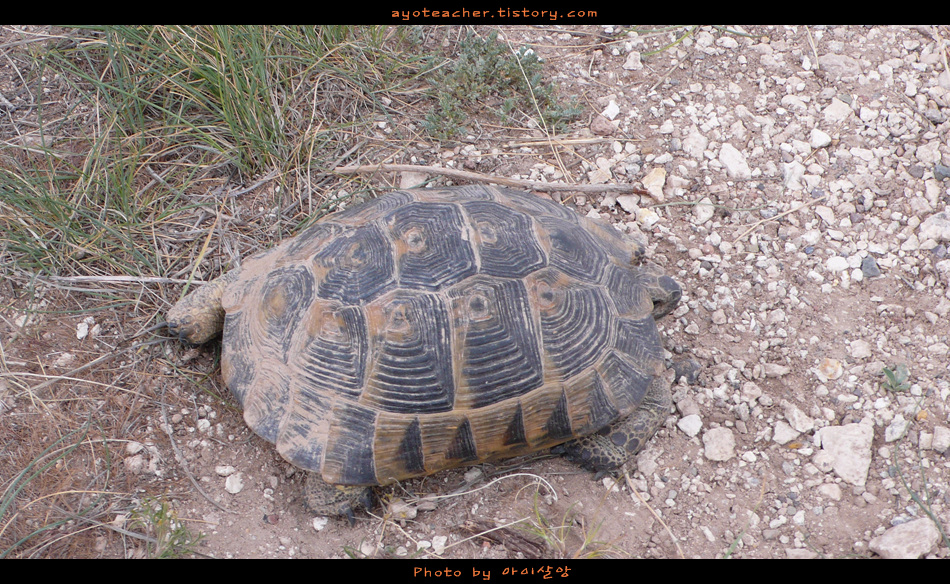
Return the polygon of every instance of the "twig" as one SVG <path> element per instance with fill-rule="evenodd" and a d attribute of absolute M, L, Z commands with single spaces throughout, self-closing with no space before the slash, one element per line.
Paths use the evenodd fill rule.
<path fill-rule="evenodd" d="M 135 284 L 155 283 L 184 284 L 190 281 L 186 279 L 178 279 L 159 277 L 118 276 L 117 276 L 48 276 L 48 279 L 54 281 L 79 283 L 80 282 L 119 283 L 137 283 Z M 43 277 L 36 278 L 42 281 Z"/>
<path fill-rule="evenodd" d="M 336 167 L 333 171 L 342 174 L 374 173 L 379 172 L 417 172 L 443 175 L 451 178 L 477 182 L 494 183 L 506 186 L 542 191 L 572 191 L 584 193 L 630 193 L 651 196 L 649 192 L 631 185 L 585 185 L 554 183 L 505 178 L 440 167 L 396 164 L 380 164 L 374 165 Z"/>
<path fill-rule="evenodd" d="M 167 435 L 175 455 L 176 460 L 184 473 L 190 481 L 197 492 L 218 509 L 226 513 L 236 513 L 219 504 L 206 493 L 201 487 L 189 469 L 185 458 L 183 454 L 176 443 L 170 423 L 168 421 L 163 389 L 161 404 L 161 415 L 162 419 L 161 430 Z"/>
<path fill-rule="evenodd" d="M 275 178 L 278 174 L 277 170 L 272 170 L 271 172 L 249 186 L 229 192 L 226 196 L 233 198 L 250 192 L 256 189 L 265 183 Z"/>
<path fill-rule="evenodd" d="M 594 144 L 602 144 L 612 142 L 617 138 L 595 137 L 563 137 L 553 136 L 549 138 L 545 137 L 526 137 L 522 138 L 517 142 L 510 142 L 505 145 L 510 148 L 531 147 L 535 147 L 539 145 L 548 145 L 553 144 L 563 146 L 568 146 Z M 640 139 L 625 138 L 624 141 L 631 142 L 637 142 L 644 141 Z"/>
<path fill-rule="evenodd" d="M 549 129 L 540 108 L 531 83 L 525 71 L 520 58 L 516 58 L 515 60 L 524 79 L 530 95 L 532 104 L 537 114 L 544 136 L 548 138 L 548 144 L 551 148 L 553 154 L 557 161 L 558 165 L 565 176 L 569 175 L 567 169 L 560 155 L 559 149 L 553 147 L 553 143 Z M 506 39 L 509 49 L 512 53 L 516 53 L 510 39 Z"/>
<path fill-rule="evenodd" d="M 70 371 L 60 376 L 56 376 L 46 381 L 28 389 L 29 393 L 35 393 L 59 381 L 68 380 L 76 374 L 95 366 L 109 361 L 126 352 L 137 347 L 134 345 L 125 349 L 112 352 L 102 356 Z"/>
<path fill-rule="evenodd" d="M 785 212 L 779 214 L 773 217 L 761 219 L 754 224 L 747 230 L 737 237 L 733 242 L 737 242 L 766 222 L 776 220 L 782 217 L 790 214 L 821 201 L 828 197 L 828 195 L 823 195 L 823 196 L 798 206 Z"/>
<path fill-rule="evenodd" d="M 653 86 L 649 89 L 647 93 L 651 93 L 665 80 L 669 77 L 676 68 L 681 64 L 677 61 L 668 71 L 661 76 Z"/>
<path fill-rule="evenodd" d="M 760 493 L 759 497 L 752 510 L 751 510 L 744 526 L 725 553 L 724 557 L 729 558 L 732 554 L 751 524 L 753 517 L 758 510 L 764 499 L 764 495 L 766 490 L 766 481 L 761 478 Z"/>
<path fill-rule="evenodd" d="M 811 34 L 809 26 L 805 26 L 805 31 L 807 35 L 807 39 L 815 59 L 814 66 L 815 70 L 818 70 L 820 67 L 819 62 L 819 58 L 815 42 Z"/>
<path fill-rule="evenodd" d="M 685 559 L 685 555 L 679 543 L 678 539 L 673 533 L 671 529 L 663 519 L 643 497 L 639 493 L 633 484 L 628 471 L 625 467 L 623 473 L 627 487 L 636 497 L 641 503 L 645 505 L 650 512 L 663 526 L 671 538 L 681 558 Z"/>

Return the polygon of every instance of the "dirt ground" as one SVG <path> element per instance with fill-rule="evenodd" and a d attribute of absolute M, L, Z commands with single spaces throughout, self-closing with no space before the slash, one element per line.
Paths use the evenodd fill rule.
<path fill-rule="evenodd" d="M 204 534 L 195 551 L 216 558 L 318 558 L 379 557 L 451 558 L 672 557 L 704 558 L 875 557 L 871 542 L 893 527 L 926 516 L 911 496 L 924 498 L 946 531 L 950 523 L 950 450 L 937 450 L 950 424 L 950 282 L 945 239 L 926 239 L 919 228 L 950 205 L 950 181 L 935 178 L 935 164 L 950 165 L 950 91 L 939 76 L 947 65 L 928 29 L 881 27 L 744 27 L 757 39 L 708 29 L 653 57 L 630 57 L 661 46 L 659 39 L 630 37 L 603 26 L 568 27 L 502 27 L 503 40 L 536 50 L 561 95 L 579 97 L 587 116 L 552 146 L 539 130 L 494 127 L 454 148 L 421 142 L 397 154 L 392 162 L 450 166 L 484 174 L 556 182 L 635 184 L 660 193 L 658 197 L 555 193 L 553 197 L 584 215 L 594 214 L 647 241 L 650 259 L 666 268 L 685 290 L 681 307 L 659 325 L 672 361 L 699 363 L 697 378 L 674 385 L 675 408 L 621 485 L 599 480 L 556 456 L 451 471 L 379 490 L 384 505 L 348 521 L 314 517 L 301 506 L 302 473 L 280 459 L 272 446 L 250 432 L 220 378 L 216 345 L 190 349 L 171 341 L 133 351 L 38 388 L 45 381 L 108 355 L 177 299 L 179 287 L 148 284 L 90 312 L 88 294 L 39 284 L 33 297 L 20 275 L 0 283 L 0 456 L 14 456 L 21 440 L 51 444 L 66 433 L 55 424 L 74 401 L 98 403 L 103 411 L 125 411 L 123 418 L 92 424 L 76 452 L 44 471 L 43 490 L 19 497 L 4 543 L 43 525 L 42 496 L 54 493 L 59 510 L 81 508 L 107 490 L 94 523 L 75 519 L 58 528 L 65 537 L 31 551 L 36 556 L 139 557 L 144 543 L 122 531 L 142 531 L 133 512 L 147 497 L 166 502 L 191 532 Z M 864 482 L 832 468 L 816 435 L 824 428 L 855 424 L 873 428 L 873 442 L 853 455 L 871 458 Z M 903 363 L 909 372 L 906 389 L 891 392 L 882 372 Z M 950 550 L 936 541 L 919 555 L 946 558 Z M 860 269 L 866 256 L 874 259 L 881 275 Z M 89 317 L 90 334 L 78 340 L 77 329 Z M 727 143 L 746 161 L 733 167 Z M 255 193 L 235 204 L 255 205 Z"/>

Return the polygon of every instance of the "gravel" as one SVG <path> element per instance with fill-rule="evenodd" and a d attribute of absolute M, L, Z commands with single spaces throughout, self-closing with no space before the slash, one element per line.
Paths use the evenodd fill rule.
<path fill-rule="evenodd" d="M 950 76 L 945 71 L 948 47 L 936 30 L 922 27 L 765 27 L 753 30 L 768 39 L 721 36 L 705 29 L 655 61 L 640 58 L 652 45 L 644 38 L 629 34 L 623 49 L 599 58 L 604 81 L 614 65 L 635 61 L 638 73 L 620 75 L 609 92 L 618 136 L 648 136 L 651 148 L 631 154 L 620 137 L 605 168 L 622 180 L 634 166 L 632 180 L 651 175 L 650 192 L 657 191 L 656 168 L 665 169 L 662 197 L 619 196 L 605 205 L 619 227 L 638 236 L 645 232 L 655 257 L 684 285 L 684 303 L 663 326 L 670 341 L 705 365 L 700 382 L 678 390 L 675 432 L 681 441 L 701 444 L 701 457 L 726 472 L 733 490 L 754 475 L 778 470 L 781 485 L 803 502 L 767 501 L 752 540 L 784 542 L 787 558 L 807 554 L 803 533 L 835 532 L 831 517 L 861 516 L 863 529 L 841 553 L 870 550 L 885 557 L 946 556 L 911 497 L 894 474 L 924 472 L 936 514 L 949 525 L 950 372 L 948 310 L 950 306 L 950 179 Z M 651 494 L 662 499 L 677 458 L 657 458 Z M 665 70 L 672 65 L 672 74 L 652 92 L 636 82 L 643 69 Z M 904 363 L 910 372 L 906 387 L 889 387 L 882 372 Z M 701 474 L 699 481 L 714 493 L 723 476 Z M 693 202 L 692 208 L 657 206 L 657 202 Z M 900 532 L 883 530 L 895 521 L 908 521 Z M 709 504 L 697 499 L 694 513 L 700 518 Z M 592 147 L 588 161 L 604 155 Z M 677 506 L 691 505 L 681 493 Z M 913 524 L 913 543 L 904 543 Z M 708 541 L 715 529 L 699 533 Z"/>
<path fill-rule="evenodd" d="M 640 183 L 651 195 L 586 196 L 551 195 L 584 215 L 598 215 L 647 245 L 649 258 L 663 265 L 685 290 L 682 305 L 660 324 L 667 350 L 702 364 L 700 373 L 674 385 L 674 413 L 641 455 L 633 484 L 656 507 L 689 556 L 805 557 L 877 554 L 884 557 L 949 557 L 932 521 L 912 499 L 923 494 L 946 532 L 950 522 L 950 257 L 950 74 L 946 70 L 948 28 L 872 26 L 750 27 L 755 39 L 705 28 L 656 56 L 646 57 L 661 41 L 608 26 L 597 32 L 616 42 L 593 46 L 586 35 L 528 29 L 506 30 L 509 41 L 533 43 L 559 63 L 553 80 L 565 95 L 584 95 L 594 119 L 571 150 L 560 151 L 577 166 L 559 169 L 548 145 L 510 147 L 495 140 L 454 149 L 422 144 L 408 154 L 420 162 L 489 169 L 513 178 L 560 181 L 568 171 L 577 182 Z M 678 553 L 648 513 L 630 500 L 621 512 L 598 515 L 608 521 L 597 537 L 631 546 L 635 555 L 669 556 Z M 462 553 L 453 533 L 448 541 L 427 534 L 422 547 L 394 536 L 393 549 Z M 593 490 L 584 508 L 601 510 L 606 494 L 587 481 L 573 486 L 567 504 Z M 482 514 L 492 503 L 497 517 L 510 517 L 507 501 L 484 499 L 467 507 Z M 907 382 L 896 388 L 883 375 L 902 363 L 909 371 Z M 240 497 L 252 490 L 254 465 L 237 466 L 246 474 Z M 151 460 L 130 452 L 140 470 Z"/>

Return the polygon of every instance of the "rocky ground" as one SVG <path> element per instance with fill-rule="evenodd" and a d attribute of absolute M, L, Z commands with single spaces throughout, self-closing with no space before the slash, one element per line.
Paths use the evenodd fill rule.
<path fill-rule="evenodd" d="M 139 389 L 173 406 L 152 409 L 124 436 L 119 471 L 132 494 L 165 493 L 193 529 L 206 534 L 198 550 L 217 557 L 325 557 L 368 556 L 474 558 L 608 555 L 622 557 L 948 557 L 950 551 L 936 524 L 950 532 L 950 179 L 950 81 L 947 27 L 744 27 L 747 37 L 708 28 L 652 57 L 644 56 L 672 40 L 593 26 L 578 28 L 502 28 L 502 37 L 514 47 L 529 45 L 546 61 L 552 83 L 587 106 L 588 121 L 550 143 L 537 132 L 490 130 L 455 148 L 419 143 L 393 160 L 465 169 L 499 176 L 556 182 L 640 184 L 652 195 L 551 194 L 587 216 L 600 217 L 647 243 L 651 260 L 662 265 L 684 288 L 683 304 L 660 324 L 665 345 L 684 374 L 674 389 L 675 408 L 622 485 L 597 481 L 559 458 L 528 461 L 510 477 L 494 467 L 452 471 L 382 491 L 389 504 L 349 526 L 345 521 L 311 517 L 299 506 L 300 477 L 261 440 L 248 434 L 237 411 L 180 382 L 176 367 L 209 374 L 208 384 L 220 384 L 211 348 L 185 349 L 169 343 L 159 351 L 170 365 L 148 369 Z M 75 339 L 81 313 L 67 327 L 47 329 L 46 353 L 29 343 L 5 344 L 6 359 L 58 368 L 54 360 L 83 342 L 90 359 L 107 350 L 105 341 Z M 115 552 L 115 534 L 102 529 L 96 536 L 105 556 Z M 8 310 L 3 325 L 6 340 L 25 323 Z M 467 481 L 475 486 L 446 500 L 430 496 L 451 494 Z M 22 411 L 30 407 L 8 395 L 0 397 Z M 198 494 L 185 475 L 192 474 L 208 497 Z"/>

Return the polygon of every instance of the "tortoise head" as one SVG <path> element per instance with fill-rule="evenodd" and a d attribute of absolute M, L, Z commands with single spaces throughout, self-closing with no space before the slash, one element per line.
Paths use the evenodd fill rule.
<path fill-rule="evenodd" d="M 195 345 L 204 343 L 218 335 L 223 329 L 225 313 L 221 303 L 221 298 L 227 283 L 223 276 L 197 289 L 183 298 L 168 311 L 166 323 L 169 332 L 180 340 Z"/>

